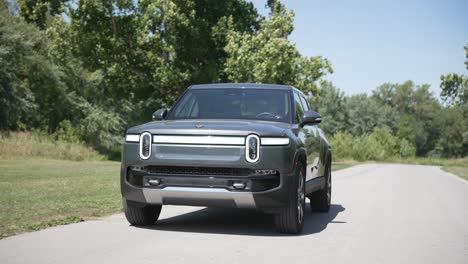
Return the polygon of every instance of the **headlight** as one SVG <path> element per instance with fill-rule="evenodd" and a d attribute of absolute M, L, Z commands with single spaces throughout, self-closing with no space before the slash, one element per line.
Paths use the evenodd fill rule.
<path fill-rule="evenodd" d="M 274 145 L 278 146 L 283 145 L 289 145 L 289 138 L 287 137 L 262 137 L 261 140 L 261 145 Z"/>
<path fill-rule="evenodd" d="M 260 152 L 260 140 L 258 136 L 254 135 L 250 135 L 246 137 L 246 146 L 245 151 L 246 160 L 251 163 L 258 161 Z"/>
<path fill-rule="evenodd" d="M 151 135 L 149 132 L 145 132 L 140 135 L 140 143 L 139 150 L 140 158 L 143 159 L 148 159 L 151 155 L 152 136 Z"/>
<path fill-rule="evenodd" d="M 135 143 L 139 142 L 140 138 L 140 135 L 138 134 L 127 134 L 126 137 L 126 142 L 133 142 Z"/>

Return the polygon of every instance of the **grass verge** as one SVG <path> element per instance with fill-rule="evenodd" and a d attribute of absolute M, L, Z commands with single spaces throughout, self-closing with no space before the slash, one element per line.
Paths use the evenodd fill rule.
<path fill-rule="evenodd" d="M 73 143 L 55 139 L 53 136 L 38 132 L 4 132 L 0 134 L 0 159 L 14 159 L 20 157 L 28 158 L 32 157 L 80 161 L 87 160 L 106 160 L 106 158 L 90 147 L 81 142 L 73 142 Z"/>
<path fill-rule="evenodd" d="M 430 158 L 410 158 L 403 160 L 391 160 L 387 162 L 398 163 L 414 164 L 421 165 L 427 165 L 440 166 L 444 170 L 460 177 L 468 181 L 468 158 L 452 159 Z"/>
<path fill-rule="evenodd" d="M 78 162 L 74 161 L 28 158 L 0 159 L 0 208 L 0 239 L 9 236 L 27 231 L 33 231 L 48 227 L 82 221 L 86 219 L 115 213 L 121 211 L 121 204 L 119 182 L 119 173 L 120 163 L 108 161 L 84 161 Z"/>
<path fill-rule="evenodd" d="M 345 161 L 337 161 L 332 163 L 332 172 L 348 168 L 354 166 L 358 165 L 359 164 L 364 164 L 359 162 L 351 160 L 347 160 Z"/>
<path fill-rule="evenodd" d="M 466 180 L 468 180 L 468 166 L 463 167 L 461 166 L 445 166 L 441 168 L 446 171 L 456 175 Z"/>
<path fill-rule="evenodd" d="M 451 173 L 456 175 L 464 179 L 468 180 L 468 158 L 454 159 L 428 158 L 408 158 L 406 159 L 389 159 L 381 161 L 365 161 L 345 160 L 341 160 L 333 162 L 332 166 L 332 170 L 335 171 L 353 166 L 360 164 L 367 163 L 389 163 L 410 164 L 423 165 L 440 166 L 444 170 Z"/>

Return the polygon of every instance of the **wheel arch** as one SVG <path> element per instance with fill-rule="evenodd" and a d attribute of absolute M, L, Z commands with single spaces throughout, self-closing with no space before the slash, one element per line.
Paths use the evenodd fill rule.
<path fill-rule="evenodd" d="M 326 158 L 326 162 L 329 163 L 331 169 L 332 161 L 332 154 L 331 149 L 328 149 L 327 151 Z"/>
<path fill-rule="evenodd" d="M 294 160 L 293 169 L 294 170 L 296 169 L 296 165 L 300 163 L 303 165 L 303 172 L 305 176 L 307 164 L 307 155 L 305 150 L 304 149 L 300 149 L 297 151 L 296 152 Z"/>

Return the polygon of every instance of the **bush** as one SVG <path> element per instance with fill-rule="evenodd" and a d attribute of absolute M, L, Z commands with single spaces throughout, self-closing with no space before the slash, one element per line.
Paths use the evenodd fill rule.
<path fill-rule="evenodd" d="M 373 137 L 368 134 L 364 134 L 364 135 L 357 137 L 351 141 L 352 143 L 351 148 L 352 150 L 351 157 L 347 157 L 360 161 L 369 160 L 382 160 L 385 154 L 384 150 L 378 144 Z"/>
<path fill-rule="evenodd" d="M 54 133 L 54 137 L 59 140 L 72 143 L 76 143 L 81 142 L 81 134 L 79 130 L 75 128 L 69 120 L 63 120 L 63 121 L 59 123 L 59 126 L 56 132 Z"/>
<path fill-rule="evenodd" d="M 336 133 L 330 138 L 330 142 L 332 147 L 332 151 L 334 159 L 338 159 L 338 160 L 347 158 L 351 158 L 353 153 L 351 143 L 352 145 L 353 139 L 352 135 L 346 132 L 341 132 L 341 131 Z"/>
<path fill-rule="evenodd" d="M 95 147 L 99 152 L 107 154 L 109 158 L 114 159 L 120 158 L 120 153 L 123 140 L 121 134 L 124 130 L 124 123 L 121 117 L 117 114 L 103 110 L 97 107 L 90 107 L 85 118 L 81 120 L 79 127 L 83 140 L 88 144 Z"/>
<path fill-rule="evenodd" d="M 0 133 L 0 159 L 7 159 L 21 157 L 27 158 L 34 157 L 58 159 L 79 161 L 86 160 L 105 160 L 105 157 L 83 143 L 72 143 L 59 139 L 55 139 L 54 136 L 47 135 L 46 133 L 37 131 L 33 132 L 20 132 Z"/>
<path fill-rule="evenodd" d="M 414 157 L 416 151 L 414 146 L 409 143 L 406 139 L 401 139 L 391 134 L 390 130 L 387 128 L 375 128 L 372 133 L 364 134 L 355 138 L 351 134 L 344 132 L 337 132 L 330 138 L 333 154 L 336 160 L 351 159 L 362 161 L 367 160 L 373 160 L 380 161 L 393 158 L 408 157 Z"/>

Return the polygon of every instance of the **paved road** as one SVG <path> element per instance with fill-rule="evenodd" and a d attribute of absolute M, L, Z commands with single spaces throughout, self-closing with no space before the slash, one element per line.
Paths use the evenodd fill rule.
<path fill-rule="evenodd" d="M 274 231 L 272 217 L 251 211 L 167 206 L 163 209 L 161 221 L 153 228 L 138 228 L 129 226 L 121 214 L 87 222 L 57 227 L 0 240 L 0 263 L 172 263 L 339 263 L 468 263 L 468 183 L 435 167 L 407 165 L 383 165 L 373 164 L 359 166 L 334 173 L 334 193 L 331 210 L 328 214 L 312 213 L 308 210 L 303 236 L 280 235 Z"/>

